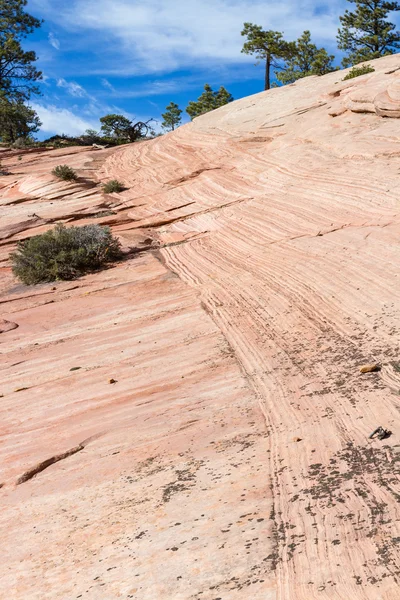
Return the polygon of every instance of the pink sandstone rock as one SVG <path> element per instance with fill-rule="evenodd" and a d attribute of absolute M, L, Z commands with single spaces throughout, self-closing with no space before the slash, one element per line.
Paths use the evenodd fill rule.
<path fill-rule="evenodd" d="M 206 115 L 168 135 L 143 143 L 101 151 L 78 148 L 1 157 L 11 174 L 0 179 L 0 206 L 11 235 L 0 240 L 2 316 L 20 326 L 2 336 L 1 419 L 1 526 L 2 536 L 0 588 L 5 598 L 25 599 L 246 600 L 393 600 L 398 599 L 399 541 L 398 394 L 400 388 L 398 331 L 400 239 L 399 182 L 400 120 L 379 115 L 382 110 L 396 116 L 400 56 L 391 56 L 372 62 L 376 72 L 344 83 L 340 71 L 246 98 Z M 76 280 L 25 288 L 12 277 L 8 256 L 19 240 L 44 231 L 58 221 L 76 224 L 109 223 L 127 251 L 127 258 L 111 268 Z M 59 162 L 72 165 L 84 181 L 71 189 L 55 182 L 49 172 Z M 119 178 L 128 189 L 110 199 L 94 183 Z M 367 439 L 379 424 L 393 433 L 384 441 Z M 380 372 L 360 374 L 360 366 L 379 362 Z M 112 216 L 94 216 L 110 209 Z"/>

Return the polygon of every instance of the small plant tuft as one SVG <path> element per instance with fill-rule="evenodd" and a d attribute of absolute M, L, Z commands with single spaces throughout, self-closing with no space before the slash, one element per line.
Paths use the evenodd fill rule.
<path fill-rule="evenodd" d="M 344 78 L 343 81 L 344 81 L 357 77 L 370 73 L 375 72 L 375 69 L 368 64 L 367 65 L 363 65 L 360 67 L 354 66 Z"/>
<path fill-rule="evenodd" d="M 115 179 L 109 181 L 105 184 L 103 186 L 103 191 L 108 194 L 111 193 L 117 193 L 121 192 L 125 189 L 122 183 Z"/>
<path fill-rule="evenodd" d="M 30 285 L 57 280 L 69 280 L 74 279 L 86 273 L 97 270 L 104 265 L 120 258 L 122 254 L 119 240 L 113 237 L 110 228 L 97 225 L 89 225 L 81 227 L 73 227 L 68 228 L 59 223 L 55 228 L 39 235 L 18 243 L 17 250 L 10 255 L 13 273 L 25 284 Z"/>
<path fill-rule="evenodd" d="M 76 181 L 78 178 L 76 171 L 67 165 L 58 165 L 52 170 L 52 174 L 61 179 L 65 181 Z"/>

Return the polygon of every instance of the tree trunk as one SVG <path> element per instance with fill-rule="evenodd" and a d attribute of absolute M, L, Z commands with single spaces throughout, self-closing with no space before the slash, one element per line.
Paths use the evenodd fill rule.
<path fill-rule="evenodd" d="M 271 58 L 270 54 L 268 54 L 266 59 L 265 78 L 265 90 L 269 90 L 270 88 L 270 76 L 271 62 Z"/>
<path fill-rule="evenodd" d="M 379 33 L 379 19 L 377 13 L 379 2 L 376 0 L 374 2 L 373 16 L 374 20 L 374 34 L 377 38 L 374 45 L 375 47 L 375 53 L 379 53 L 380 52 Z"/>

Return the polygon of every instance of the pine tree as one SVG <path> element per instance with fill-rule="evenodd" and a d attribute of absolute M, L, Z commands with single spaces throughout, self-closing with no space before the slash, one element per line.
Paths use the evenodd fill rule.
<path fill-rule="evenodd" d="M 35 52 L 23 50 L 21 43 L 23 39 L 41 25 L 41 21 L 24 11 L 28 0 L 0 0 L 0 91 L 10 100 L 27 100 L 33 94 L 40 94 L 36 82 L 42 79 L 42 74 L 33 64 L 37 59 Z"/>
<path fill-rule="evenodd" d="M 234 99 L 232 95 L 222 86 L 221 86 L 215 95 L 215 108 L 218 108 L 223 106 L 233 101 Z"/>
<path fill-rule="evenodd" d="M 182 111 L 176 103 L 172 102 L 166 107 L 166 112 L 160 116 L 163 116 L 162 128 L 168 131 L 172 131 L 181 124 L 182 118 L 181 119 Z"/>
<path fill-rule="evenodd" d="M 192 120 L 197 117 L 205 113 L 216 109 L 233 101 L 234 100 L 231 94 L 222 86 L 220 87 L 218 91 L 213 91 L 209 84 L 205 84 L 204 91 L 198 99 L 199 100 L 189 102 L 186 112 L 188 113 Z"/>
<path fill-rule="evenodd" d="M 204 92 L 200 95 L 197 101 L 193 101 L 189 102 L 186 112 L 188 113 L 192 120 L 196 117 L 200 115 L 215 109 L 215 93 L 209 84 L 205 84 L 204 88 Z"/>
<path fill-rule="evenodd" d="M 32 134 L 38 131 L 41 124 L 39 117 L 33 109 L 27 106 L 20 100 L 10 101 L 3 96 L 0 96 L 0 138 L 3 143 L 13 143 L 19 140 L 27 141 L 32 139 Z"/>
<path fill-rule="evenodd" d="M 377 0 L 347 0 L 356 5 L 354 12 L 346 10 L 344 15 L 340 17 L 341 27 L 338 31 L 338 47 L 348 53 L 342 62 L 343 66 L 347 67 L 397 52 L 400 47 L 400 33 L 394 24 L 386 20 L 389 12 L 400 11 L 400 5 L 397 1 Z"/>
<path fill-rule="evenodd" d="M 328 54 L 325 48 L 319 48 L 311 42 L 311 36 L 310 31 L 306 30 L 302 35 L 295 43 L 294 49 L 289 57 L 287 58 L 285 67 L 280 72 L 276 73 L 276 77 L 279 82 L 283 84 L 287 84 L 292 83 L 299 79 L 312 75 L 322 75 L 337 70 L 332 64 L 335 57 Z"/>
<path fill-rule="evenodd" d="M 294 50 L 294 44 L 283 41 L 283 33 L 270 30 L 266 31 L 260 26 L 246 22 L 240 35 L 248 37 L 242 49 L 242 53 L 252 55 L 254 55 L 259 62 L 265 60 L 265 90 L 269 90 L 271 86 L 271 68 L 281 69 L 283 61 L 290 57 Z"/>
<path fill-rule="evenodd" d="M 0 30 L 1 34 L 8 34 L 19 39 L 23 38 L 34 32 L 35 29 L 41 26 L 42 21 L 25 12 L 25 7 L 27 4 L 27 0 L 0 0 Z"/>

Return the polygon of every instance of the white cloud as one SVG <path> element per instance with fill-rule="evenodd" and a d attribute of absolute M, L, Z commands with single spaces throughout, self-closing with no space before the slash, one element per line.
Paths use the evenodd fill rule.
<path fill-rule="evenodd" d="M 160 112 L 161 111 L 161 107 L 156 103 L 150 100 L 148 100 L 148 104 L 150 105 L 158 111 Z"/>
<path fill-rule="evenodd" d="M 80 85 L 73 81 L 69 82 L 62 78 L 57 79 L 57 87 L 64 88 L 68 91 L 69 94 L 75 97 L 83 98 L 84 97 L 88 97 L 88 95 L 85 89 Z"/>
<path fill-rule="evenodd" d="M 119 98 L 137 98 L 161 95 L 178 92 L 183 89 L 187 89 L 200 86 L 204 78 L 202 75 L 200 79 L 189 76 L 185 78 L 171 79 L 158 81 L 156 80 L 145 83 L 137 86 L 133 89 L 128 89 L 118 90 L 117 94 Z"/>
<path fill-rule="evenodd" d="M 114 71 L 116 63 L 121 74 L 151 72 L 171 72 L 180 68 L 252 61 L 240 53 L 243 42 L 240 32 L 245 21 L 258 23 L 269 29 L 282 30 L 289 39 L 297 38 L 304 29 L 310 29 L 314 38 L 318 43 L 334 40 L 338 25 L 338 16 L 343 10 L 345 0 L 335 2 L 316 13 L 317 0 L 284 0 L 280 2 L 264 0 L 145 0 L 72 0 L 61 9 L 50 8 L 50 18 L 70 30 L 96 33 L 96 43 L 101 42 L 101 36 L 107 37 L 107 48 L 102 47 L 103 58 L 101 67 L 105 74 L 111 63 Z M 105 60 L 108 54 L 113 57 L 113 61 Z"/>
<path fill-rule="evenodd" d="M 115 92 L 115 88 L 112 85 L 106 78 L 102 78 L 101 81 L 102 86 L 111 91 L 111 92 Z"/>
<path fill-rule="evenodd" d="M 99 125 L 98 120 L 86 120 L 76 115 L 68 109 L 62 108 L 52 105 L 47 105 L 45 106 L 34 102 L 30 104 L 37 113 L 42 121 L 41 131 L 48 133 L 59 134 L 80 135 L 87 129 L 98 129 Z"/>
<path fill-rule="evenodd" d="M 234 65 L 234 68 L 219 67 L 212 70 L 206 69 L 187 75 L 182 75 L 175 77 L 171 76 L 167 78 L 159 79 L 147 79 L 144 83 L 140 82 L 133 87 L 125 88 L 114 90 L 115 96 L 121 99 L 125 99 L 148 98 L 154 96 L 179 93 L 184 90 L 202 90 L 206 81 L 213 87 L 220 84 L 221 81 L 238 82 L 244 82 L 254 78 L 253 70 L 246 64 Z"/>
<path fill-rule="evenodd" d="M 50 87 L 51 84 L 49 83 L 51 80 L 51 78 L 45 74 L 43 72 L 42 77 L 42 85 L 43 83 L 46 87 Z"/>
<path fill-rule="evenodd" d="M 60 49 L 60 42 L 51 31 L 48 36 L 48 39 L 51 46 L 58 50 Z"/>

